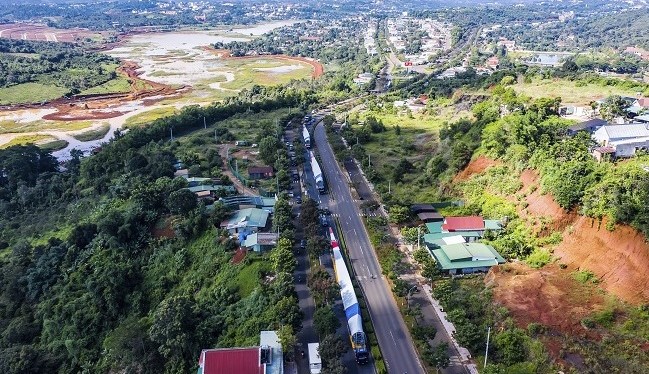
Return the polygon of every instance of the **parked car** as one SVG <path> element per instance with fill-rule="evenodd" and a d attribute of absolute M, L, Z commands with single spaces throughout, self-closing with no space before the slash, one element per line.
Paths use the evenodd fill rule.
<path fill-rule="evenodd" d="M 299 195 L 296 199 L 296 203 L 299 204 L 303 203 L 302 202 L 302 199 Z"/>
<path fill-rule="evenodd" d="M 300 242 L 300 247 L 301 249 L 305 249 L 307 245 L 307 241 L 306 239 L 302 239 Z"/>

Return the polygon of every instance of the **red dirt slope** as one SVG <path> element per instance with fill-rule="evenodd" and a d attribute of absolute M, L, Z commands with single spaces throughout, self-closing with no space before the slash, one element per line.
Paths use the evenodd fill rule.
<path fill-rule="evenodd" d="M 453 180 L 454 183 L 464 181 L 468 179 L 472 176 L 483 172 L 489 167 L 502 164 L 501 162 L 496 160 L 491 159 L 481 154 L 479 157 L 471 161 L 461 172 L 457 174 Z"/>
<path fill-rule="evenodd" d="M 562 269 L 556 264 L 550 264 L 539 270 L 533 269 L 522 263 L 510 263 L 492 269 L 485 279 L 486 284 L 493 287 L 494 299 L 499 303 L 505 305 L 515 319 L 518 326 L 525 328 L 528 324 L 533 322 L 542 324 L 557 332 L 574 336 L 582 336 L 588 332 L 581 326 L 580 321 L 593 312 L 602 308 L 605 303 L 605 297 L 591 284 L 582 284 L 573 279 L 571 269 Z"/>
<path fill-rule="evenodd" d="M 550 194 L 540 195 L 538 174 L 532 170 L 525 170 L 521 176 L 523 187 L 521 192 L 526 193 L 527 208 L 520 215 L 525 216 L 545 217 L 550 220 L 541 234 L 548 234 L 555 231 L 563 232 L 563 240 L 554 251 L 554 255 L 559 258 L 561 263 L 569 265 L 571 269 L 591 270 L 602 282 L 601 287 L 625 301 L 633 303 L 649 302 L 649 291 L 646 287 L 649 282 L 649 247 L 643 234 L 627 225 L 617 225 L 612 233 L 605 229 L 605 223 L 562 209 L 554 200 Z M 537 187 L 534 192 L 529 193 L 533 186 Z"/>

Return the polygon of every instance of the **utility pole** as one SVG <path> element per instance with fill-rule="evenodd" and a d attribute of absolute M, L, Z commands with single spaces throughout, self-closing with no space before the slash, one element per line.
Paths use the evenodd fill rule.
<path fill-rule="evenodd" d="M 488 328 L 488 332 L 486 345 L 485 354 L 484 366 L 485 368 L 487 364 L 488 352 L 489 347 L 490 333 L 490 325 Z"/>
<path fill-rule="evenodd" d="M 204 129 L 206 129 L 207 128 L 206 123 L 206 118 L 205 115 L 203 119 L 204 119 L 203 123 L 204 121 Z"/>
<path fill-rule="evenodd" d="M 391 194 L 391 182 L 389 179 L 388 184 L 388 189 L 389 189 L 388 193 Z"/>
<path fill-rule="evenodd" d="M 173 141 L 173 127 L 170 127 L 170 141 Z"/>
<path fill-rule="evenodd" d="M 217 131 L 215 128 L 214 133 L 214 137 L 216 143 L 218 141 L 217 136 Z"/>
<path fill-rule="evenodd" d="M 371 167 L 371 154 L 368 154 L 368 169 L 372 168 Z"/>
<path fill-rule="evenodd" d="M 417 233 L 417 248 L 419 251 L 420 247 L 420 236 L 421 238 L 420 231 L 421 227 L 419 225 L 417 228 L 418 235 Z"/>
<path fill-rule="evenodd" d="M 238 167 L 238 159 L 235 158 L 235 170 L 237 174 L 237 178 L 239 176 Z"/>

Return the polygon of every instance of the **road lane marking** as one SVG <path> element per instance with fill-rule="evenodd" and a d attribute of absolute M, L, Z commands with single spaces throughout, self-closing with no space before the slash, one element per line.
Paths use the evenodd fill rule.
<path fill-rule="evenodd" d="M 396 347 L 397 345 L 397 343 L 395 338 L 391 330 L 389 330 L 391 336 L 395 345 Z"/>

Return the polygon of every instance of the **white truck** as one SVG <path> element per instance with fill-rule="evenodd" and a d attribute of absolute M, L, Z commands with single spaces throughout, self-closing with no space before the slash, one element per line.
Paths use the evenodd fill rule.
<path fill-rule="evenodd" d="M 309 369 L 311 374 L 319 374 L 322 368 L 322 364 L 320 356 L 318 351 L 319 347 L 319 343 L 309 343 L 308 346 L 309 365 Z"/>

